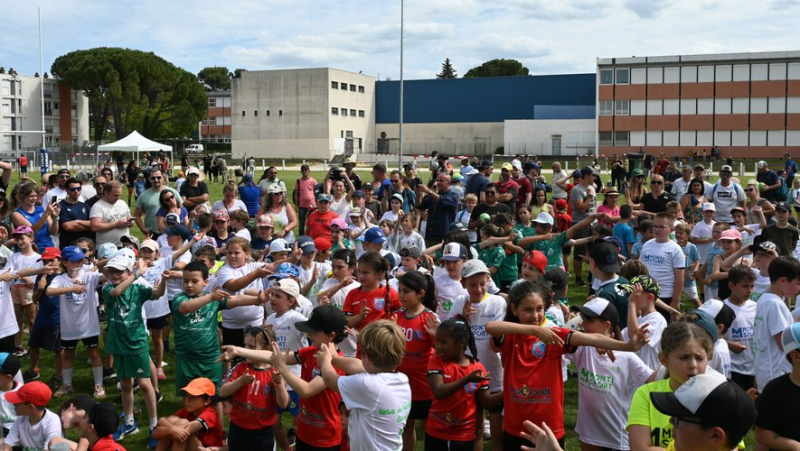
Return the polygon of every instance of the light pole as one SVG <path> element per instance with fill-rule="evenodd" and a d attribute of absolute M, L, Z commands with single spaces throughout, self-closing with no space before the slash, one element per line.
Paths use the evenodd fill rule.
<path fill-rule="evenodd" d="M 398 170 L 402 170 L 403 162 L 403 129 L 404 89 L 403 66 L 404 22 L 404 0 L 400 0 L 401 7 L 400 16 L 400 68 L 399 103 L 400 101 L 399 110 L 399 135 Z"/>

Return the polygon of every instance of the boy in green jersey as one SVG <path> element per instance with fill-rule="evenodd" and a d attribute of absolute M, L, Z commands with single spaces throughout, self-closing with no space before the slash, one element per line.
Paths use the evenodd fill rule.
<path fill-rule="evenodd" d="M 157 422 L 156 394 L 150 379 L 151 374 L 148 338 L 142 313 L 142 306 L 146 301 L 159 299 L 164 294 L 166 283 L 161 283 L 155 288 L 142 284 L 134 284 L 135 280 L 145 272 L 147 266 L 144 260 L 138 260 L 134 270 L 134 260 L 127 255 L 120 254 L 110 259 L 104 268 L 105 276 L 110 283 L 105 285 L 102 290 L 108 317 L 106 352 L 113 355 L 115 365 L 121 386 L 124 421 L 112 438 L 116 441 L 138 432 L 138 426 L 134 418 L 133 409 L 134 400 L 133 387 L 133 379 L 137 379 L 148 411 L 151 433 Z"/>
<path fill-rule="evenodd" d="M 532 221 L 536 232 L 536 236 L 530 236 L 519 239 L 517 245 L 528 251 L 537 250 L 545 254 L 548 260 L 547 270 L 564 267 L 562 256 L 562 247 L 574 237 L 576 232 L 591 225 L 597 219 L 608 216 L 604 213 L 598 213 L 592 214 L 563 232 L 555 234 L 552 233 L 555 220 L 549 213 L 541 213 Z"/>
<path fill-rule="evenodd" d="M 187 264 L 183 270 L 183 291 L 176 295 L 171 305 L 174 331 L 176 362 L 176 394 L 182 394 L 181 390 L 193 380 L 200 377 L 208 377 L 218 389 L 222 381 L 223 364 L 217 360 L 220 353 L 219 338 L 217 328 L 217 313 L 222 310 L 247 305 L 258 305 L 266 303 L 267 297 L 263 291 L 257 296 L 243 295 L 232 296 L 218 289 L 204 295 L 204 290 L 208 283 L 209 269 L 205 263 L 196 260 Z"/>

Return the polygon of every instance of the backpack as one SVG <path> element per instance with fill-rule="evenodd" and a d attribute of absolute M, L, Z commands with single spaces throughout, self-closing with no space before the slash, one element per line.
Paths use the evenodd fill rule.
<path fill-rule="evenodd" d="M 711 198 L 711 202 L 713 203 L 714 194 L 715 194 L 720 183 L 721 182 L 717 182 L 713 185 L 712 189 Z M 738 197 L 739 190 L 741 190 L 741 189 L 738 184 L 734 183 L 733 184 L 735 193 L 736 193 Z"/>
<path fill-rule="evenodd" d="M 783 177 L 779 177 L 780 183 L 781 183 L 781 187 L 776 191 L 775 196 L 777 201 L 786 201 L 787 199 L 788 189 L 786 181 Z"/>

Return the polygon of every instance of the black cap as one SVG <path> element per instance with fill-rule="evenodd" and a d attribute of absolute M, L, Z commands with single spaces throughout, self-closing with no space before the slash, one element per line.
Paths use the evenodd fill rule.
<path fill-rule="evenodd" d="M 600 175 L 598 171 L 594 168 L 590 166 L 584 166 L 580 171 L 582 176 L 589 175 L 593 175 L 598 176 Z"/>
<path fill-rule="evenodd" d="M 308 333 L 321 332 L 319 331 L 342 333 L 347 325 L 347 320 L 344 314 L 337 307 L 330 305 L 322 305 L 313 309 L 307 321 L 302 321 L 295 323 L 296 329 L 302 332 Z"/>
<path fill-rule="evenodd" d="M 776 203 L 775 208 L 776 212 L 778 210 L 783 210 L 789 212 L 791 212 L 791 206 L 788 202 L 784 201 L 783 201 Z"/>
<path fill-rule="evenodd" d="M 167 236 L 174 235 L 179 235 L 182 239 L 187 240 L 194 235 L 188 228 L 182 225 L 174 225 L 176 226 L 169 227 L 164 230 L 164 232 Z"/>
<path fill-rule="evenodd" d="M 64 168 L 61 168 L 57 173 L 57 175 L 65 174 L 69 175 L 71 174 L 69 170 Z"/>
<path fill-rule="evenodd" d="M 616 273 L 620 271 L 620 266 L 618 256 L 618 252 L 614 244 L 606 241 L 596 241 L 590 248 L 590 256 L 597 266 L 600 271 L 611 273 Z"/>
<path fill-rule="evenodd" d="M 440 154 L 437 156 L 437 160 L 448 160 L 450 157 L 446 154 Z"/>
<path fill-rule="evenodd" d="M 557 291 L 563 289 L 568 285 L 569 279 L 567 274 L 564 269 L 559 268 L 555 268 L 546 272 L 544 276 L 545 280 L 550 286 L 553 291 Z"/>
<path fill-rule="evenodd" d="M 488 160 L 482 160 L 478 168 L 480 169 L 488 167 L 493 167 L 493 165 L 492 161 Z"/>
<path fill-rule="evenodd" d="M 89 421 L 94 427 L 99 437 L 105 437 L 112 434 L 118 428 L 119 416 L 116 409 L 113 405 L 106 403 L 95 403 L 88 411 Z"/>
<path fill-rule="evenodd" d="M 4 353 L 0 353 L 0 373 L 10 375 L 15 375 L 19 372 L 21 365 L 19 358 L 12 354 L 3 352 Z"/>

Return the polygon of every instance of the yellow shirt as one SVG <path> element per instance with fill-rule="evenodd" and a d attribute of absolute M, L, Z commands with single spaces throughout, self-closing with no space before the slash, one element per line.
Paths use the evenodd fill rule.
<path fill-rule="evenodd" d="M 661 413 L 655 408 L 650 399 L 650 392 L 673 392 L 670 386 L 669 379 L 664 379 L 641 386 L 636 390 L 631 403 L 626 429 L 629 429 L 631 425 L 647 426 L 651 432 L 651 445 L 664 448 L 668 447 L 672 441 L 672 425 L 670 422 L 670 417 Z"/>

